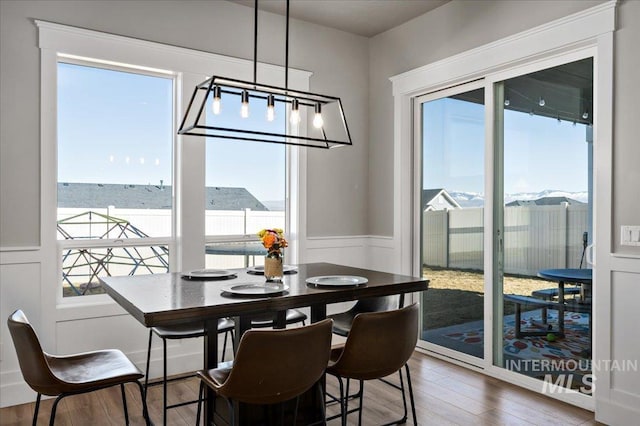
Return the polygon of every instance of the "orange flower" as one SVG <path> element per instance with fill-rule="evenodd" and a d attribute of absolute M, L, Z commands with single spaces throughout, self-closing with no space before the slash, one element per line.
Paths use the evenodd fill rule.
<path fill-rule="evenodd" d="M 268 233 L 263 237 L 263 244 L 265 248 L 270 249 L 277 240 L 276 236 L 274 234 Z"/>
<path fill-rule="evenodd" d="M 284 230 L 277 228 L 271 229 L 263 229 L 257 233 L 267 251 L 269 256 L 282 256 L 284 247 L 288 247 L 288 243 L 284 236 Z"/>

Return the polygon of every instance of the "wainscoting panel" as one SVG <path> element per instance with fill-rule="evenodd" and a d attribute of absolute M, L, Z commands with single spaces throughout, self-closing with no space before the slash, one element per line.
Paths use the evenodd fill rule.
<path fill-rule="evenodd" d="M 38 249 L 31 250 L 3 250 L 0 255 L 0 403 L 2 407 L 35 400 L 35 393 L 29 389 L 23 381 L 14 347 L 6 323 L 7 318 L 17 309 L 22 309 L 36 329 L 42 329 L 43 318 L 41 304 L 41 269 Z"/>

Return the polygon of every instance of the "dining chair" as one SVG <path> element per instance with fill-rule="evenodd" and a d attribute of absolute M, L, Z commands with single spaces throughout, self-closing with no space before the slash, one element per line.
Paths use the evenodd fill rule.
<path fill-rule="evenodd" d="M 355 316 L 361 313 L 386 311 L 401 308 L 404 303 L 404 294 L 396 295 L 384 296 L 362 299 L 358 300 L 348 311 L 327 315 L 327 317 L 333 319 L 333 333 L 345 337 L 349 334 L 350 329 Z"/>
<path fill-rule="evenodd" d="M 251 328 L 271 328 L 275 327 L 275 323 L 273 314 L 269 313 L 261 315 L 255 316 L 251 318 Z M 296 309 L 287 309 L 285 313 L 285 324 L 288 325 L 299 323 L 302 323 L 303 326 L 306 325 L 307 315 L 301 311 Z"/>
<path fill-rule="evenodd" d="M 297 398 L 316 384 L 322 410 L 323 424 L 325 419 L 323 394 L 321 380 L 330 357 L 332 320 L 326 319 L 307 326 L 288 329 L 262 330 L 254 328 L 245 332 L 240 341 L 232 367 L 204 370 L 197 373 L 201 380 L 199 395 L 201 400 L 206 385 L 216 396 L 223 397 L 227 403 L 231 425 L 236 425 L 238 420 L 234 415 L 234 404 L 241 403 L 263 405 L 279 404 L 295 399 L 297 409 Z M 198 404 L 196 425 L 200 423 L 201 403 Z M 297 411 L 294 415 L 293 425 L 296 424 Z"/>
<path fill-rule="evenodd" d="M 185 401 L 169 405 L 168 400 L 167 383 L 175 381 L 188 379 L 197 375 L 194 373 L 171 378 L 167 378 L 167 340 L 173 340 L 203 337 L 205 334 L 204 324 L 200 323 L 189 323 L 191 324 L 157 327 L 151 327 L 149 330 L 149 336 L 145 380 L 144 384 L 145 394 L 145 398 L 148 393 L 148 387 L 162 384 L 163 388 L 163 425 L 167 425 L 167 410 L 191 404 L 197 403 L 198 399 L 194 400 Z M 161 381 L 149 383 L 149 375 L 151 351 L 153 336 L 154 334 L 162 339 L 163 349 L 163 376 Z M 218 333 L 224 333 L 223 349 L 220 360 L 224 361 L 226 350 L 228 337 L 231 336 L 231 342 L 234 342 L 234 333 L 235 323 L 232 319 L 226 318 L 222 318 L 218 320 Z"/>
<path fill-rule="evenodd" d="M 404 367 L 407 381 L 414 424 L 417 424 L 414 399 L 408 362 L 417 344 L 419 308 L 415 303 L 404 308 L 381 312 L 363 313 L 356 315 L 347 338 L 343 344 L 333 347 L 327 373 L 336 377 L 339 385 L 340 397 L 336 398 L 340 405 L 342 425 L 346 425 L 347 415 L 358 410 L 358 424 L 362 424 L 364 381 L 383 378 L 398 371 L 400 378 L 400 389 L 402 393 L 404 414 L 401 419 L 386 424 L 401 424 L 407 421 L 407 407 L 402 369 Z M 356 396 L 359 400 L 359 406 L 350 411 L 348 407 L 349 396 L 348 385 L 350 379 L 359 380 L 360 390 Z M 343 378 L 347 378 L 347 388 L 345 393 Z"/>
<path fill-rule="evenodd" d="M 72 395 L 81 394 L 119 385 L 121 390 L 126 425 L 129 424 L 129 419 L 124 384 L 129 383 L 137 383 L 143 405 L 143 415 L 147 425 L 152 424 L 149 418 L 143 387 L 139 380 L 144 376 L 140 371 L 120 350 L 114 349 L 94 351 L 62 356 L 45 353 L 35 332 L 22 310 L 17 310 L 8 317 L 8 326 L 16 351 L 20 367 L 24 380 L 37 394 L 35 409 L 32 424 L 36 425 L 42 395 L 56 396 L 51 411 L 49 425 L 54 424 L 58 404 L 62 398 Z"/>

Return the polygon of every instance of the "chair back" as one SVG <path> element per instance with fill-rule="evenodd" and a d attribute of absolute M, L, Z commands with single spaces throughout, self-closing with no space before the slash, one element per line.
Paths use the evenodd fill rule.
<path fill-rule="evenodd" d="M 362 299 L 358 300 L 351 310 L 356 313 L 374 312 L 387 311 L 401 308 L 401 298 L 404 295 L 391 295 L 389 296 L 384 296 Z"/>
<path fill-rule="evenodd" d="M 45 355 L 35 332 L 24 313 L 20 310 L 17 310 L 8 317 L 8 326 L 16 351 L 20 367 L 23 377 L 26 382 L 34 391 L 47 395 L 59 395 L 59 381 L 53 374 L 50 369 Z"/>
<path fill-rule="evenodd" d="M 415 303 L 404 308 L 390 311 L 358 314 L 355 318 L 350 332 L 341 355 L 330 369 L 341 376 L 362 380 L 368 380 L 384 377 L 397 371 L 403 367 L 411 356 L 417 343 L 418 329 L 419 307 Z"/>
<path fill-rule="evenodd" d="M 329 360 L 331 347 L 332 320 L 327 319 L 307 326 L 280 330 L 249 330 L 243 335 L 239 344 L 232 369 L 226 381 L 218 390 L 219 394 L 229 399 L 251 404 L 272 404 L 287 401 L 303 393 L 312 387 L 323 375 Z"/>

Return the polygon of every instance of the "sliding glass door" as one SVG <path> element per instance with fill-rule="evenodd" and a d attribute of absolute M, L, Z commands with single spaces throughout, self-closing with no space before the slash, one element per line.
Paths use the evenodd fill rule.
<path fill-rule="evenodd" d="M 483 209 L 485 125 L 484 90 L 480 82 L 418 98 L 416 111 L 419 122 L 421 171 L 419 213 L 421 230 L 419 247 L 423 275 L 430 280 L 430 290 L 423 294 L 421 339 L 427 347 L 434 346 L 447 353 L 453 351 L 470 361 L 484 357 L 484 292 Z"/>
<path fill-rule="evenodd" d="M 591 394 L 591 272 L 584 256 L 592 231 L 592 183 L 593 60 L 588 58 L 499 81 L 494 85 L 496 126 L 495 219 L 496 235 L 500 232 L 495 249 L 498 260 L 494 276 L 496 315 L 494 365 L 545 381 L 548 385 L 569 387 Z"/>
<path fill-rule="evenodd" d="M 415 199 L 416 259 L 423 275 L 430 280 L 430 289 L 421 296 L 422 320 L 420 345 L 427 349 L 480 367 L 505 369 L 542 381 L 550 386 L 572 388 L 588 394 L 591 389 L 591 348 L 592 342 L 591 271 L 584 254 L 592 239 L 593 181 L 593 59 L 584 57 L 565 61 L 551 61 L 549 66 L 531 65 L 415 98 Z"/>

